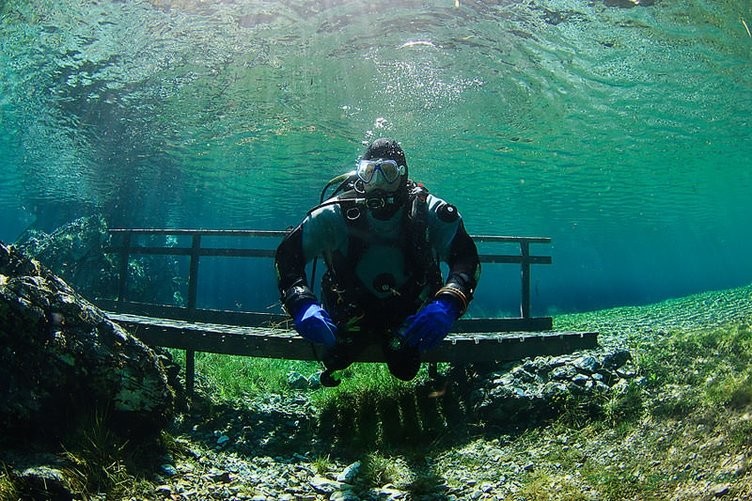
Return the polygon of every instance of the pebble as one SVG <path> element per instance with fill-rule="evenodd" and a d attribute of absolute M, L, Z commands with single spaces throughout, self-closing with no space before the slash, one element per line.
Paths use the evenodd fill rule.
<path fill-rule="evenodd" d="M 343 490 L 339 490 L 332 493 L 329 498 L 330 501 L 358 501 L 361 499 L 357 495 L 348 489 Z"/>
<path fill-rule="evenodd" d="M 595 357 L 591 356 L 586 356 L 576 360 L 574 363 L 575 368 L 585 372 L 591 374 L 595 372 L 601 368 L 601 364 Z"/>
<path fill-rule="evenodd" d="M 348 466 L 337 476 L 336 481 L 351 484 L 360 472 L 361 465 L 361 461 L 356 461 Z"/>
<path fill-rule="evenodd" d="M 287 381 L 289 386 L 294 389 L 301 390 L 306 389 L 310 386 L 309 381 L 306 377 L 299 373 L 294 371 L 289 373 Z"/>
<path fill-rule="evenodd" d="M 730 490 L 730 486 L 727 484 L 720 484 L 713 487 L 713 495 L 716 497 L 721 497 L 726 495 L 729 494 Z"/>
<path fill-rule="evenodd" d="M 173 465 L 169 464 L 162 464 L 160 467 L 160 472 L 164 475 L 168 477 L 171 477 L 177 475 L 178 473 L 176 469 Z"/>
<path fill-rule="evenodd" d="M 310 479 L 309 483 L 312 488 L 317 492 L 321 494 L 326 494 L 330 495 L 336 491 L 341 490 L 344 483 L 336 481 L 323 477 L 317 475 Z"/>
<path fill-rule="evenodd" d="M 168 485 L 160 485 L 155 488 L 155 492 L 158 494 L 165 496 L 170 496 L 172 493 L 172 488 Z"/>

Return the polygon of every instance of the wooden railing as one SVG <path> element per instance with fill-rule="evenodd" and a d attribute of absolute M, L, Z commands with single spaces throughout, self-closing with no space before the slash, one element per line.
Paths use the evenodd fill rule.
<path fill-rule="evenodd" d="M 284 314 L 233 310 L 215 310 L 197 307 L 200 261 L 205 257 L 273 258 L 275 249 L 202 246 L 204 237 L 274 238 L 280 241 L 286 231 L 260 230 L 139 229 L 110 229 L 113 243 L 106 251 L 120 255 L 120 266 L 118 288 L 115 300 L 100 299 L 98 303 L 106 309 L 121 313 L 129 313 L 175 319 L 250 326 L 263 326 L 276 325 L 289 319 Z M 552 324 L 550 317 L 532 317 L 531 312 L 531 265 L 552 264 L 550 255 L 531 255 L 531 244 L 544 244 L 552 242 L 550 238 L 509 236 L 480 235 L 471 237 L 478 243 L 492 243 L 519 244 L 519 254 L 480 254 L 481 263 L 497 263 L 516 264 L 520 266 L 520 316 L 513 318 L 474 318 L 462 319 L 456 323 L 455 332 L 498 332 L 551 330 Z M 128 289 L 128 274 L 130 258 L 135 255 L 156 255 L 189 256 L 189 271 L 187 279 L 187 296 L 185 306 L 173 306 L 130 300 Z M 191 246 L 163 245 L 140 245 L 133 241 L 136 235 L 175 237 L 190 237 Z"/>

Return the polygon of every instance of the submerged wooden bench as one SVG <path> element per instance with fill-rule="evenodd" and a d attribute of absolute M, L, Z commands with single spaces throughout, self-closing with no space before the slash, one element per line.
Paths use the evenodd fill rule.
<path fill-rule="evenodd" d="M 132 229 L 111 229 L 113 244 L 106 251 L 120 255 L 120 271 L 117 298 L 113 300 L 99 299 L 96 303 L 107 312 L 110 318 L 124 326 L 147 344 L 186 350 L 186 385 L 189 391 L 193 388 L 196 351 L 259 357 L 306 360 L 318 360 L 321 354 L 313 344 L 303 339 L 291 330 L 288 317 L 281 314 L 201 308 L 197 306 L 200 258 L 207 256 L 237 258 L 273 258 L 274 248 L 204 246 L 201 241 L 207 237 L 275 238 L 274 244 L 285 235 L 285 231 L 241 230 Z M 493 236 L 472 236 L 477 243 L 518 244 L 520 253 L 506 254 L 480 253 L 481 263 L 506 263 L 520 265 L 520 318 L 462 318 L 455 324 L 453 332 L 435 349 L 425 354 L 424 361 L 462 363 L 516 360 L 532 356 L 562 354 L 597 346 L 597 332 L 554 332 L 551 317 L 531 317 L 530 281 L 531 264 L 551 264 L 551 256 L 530 254 L 530 244 L 550 243 L 550 238 L 541 237 Z M 128 272 L 130 259 L 135 255 L 189 256 L 186 306 L 159 305 L 130 300 L 128 288 Z M 356 362 L 382 362 L 383 358 L 377 346 L 363 352 Z M 177 244 L 177 238 L 190 239 L 190 246 Z M 153 245 L 154 236 L 164 238 L 165 244 Z M 148 246 L 138 242 L 139 237 L 148 237 Z"/>
<path fill-rule="evenodd" d="M 270 358 L 305 360 L 320 360 L 321 354 L 316 346 L 302 338 L 293 330 L 282 328 L 238 326 L 159 318 L 128 314 L 108 313 L 109 318 L 125 327 L 147 344 L 193 351 Z M 555 355 L 595 347 L 597 340 L 597 332 L 511 332 L 506 334 L 494 333 L 452 333 L 435 349 L 425 354 L 423 360 L 427 362 L 441 362 L 464 363 L 519 360 L 530 356 Z M 384 362 L 383 356 L 375 345 L 361 354 L 355 362 Z"/>

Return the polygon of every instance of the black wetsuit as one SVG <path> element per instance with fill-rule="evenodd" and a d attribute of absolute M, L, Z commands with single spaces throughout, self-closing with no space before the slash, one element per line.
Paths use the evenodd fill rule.
<path fill-rule="evenodd" d="M 310 289 L 305 270 L 306 263 L 321 255 L 328 267 L 322 279 L 322 304 L 337 326 L 337 346 L 323 358 L 328 369 L 340 369 L 346 367 L 357 352 L 374 343 L 382 344 L 390 371 L 402 379 L 412 379 L 419 366 L 417 350 L 400 344 L 401 337 L 395 335 L 408 317 L 414 314 L 446 283 L 460 289 L 470 301 L 481 271 L 476 246 L 465 229 L 457 209 L 436 197 L 427 194 L 422 218 L 413 215 L 415 210 L 411 199 L 385 220 L 378 218 L 366 207 L 343 198 L 342 203 L 326 203 L 315 209 L 294 229 L 289 233 L 277 249 L 275 264 L 283 302 L 288 310 L 296 299 L 289 294 L 290 290 Z M 445 262 L 449 268 L 446 280 L 441 276 L 439 262 Z"/>

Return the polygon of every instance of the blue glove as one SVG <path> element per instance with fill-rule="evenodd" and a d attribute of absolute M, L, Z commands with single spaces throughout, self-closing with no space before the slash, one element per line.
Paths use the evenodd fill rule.
<path fill-rule="evenodd" d="M 429 303 L 418 312 L 407 319 L 405 325 L 407 325 L 402 334 L 409 346 L 416 347 L 422 352 L 432 349 L 444 339 L 449 332 L 454 322 L 459 317 L 459 306 L 453 300 L 439 298 Z"/>
<path fill-rule="evenodd" d="M 312 342 L 322 344 L 329 349 L 336 344 L 336 327 L 329 315 L 320 305 L 315 302 L 310 302 L 309 304 L 300 306 L 293 317 L 295 329 L 302 337 Z"/>

